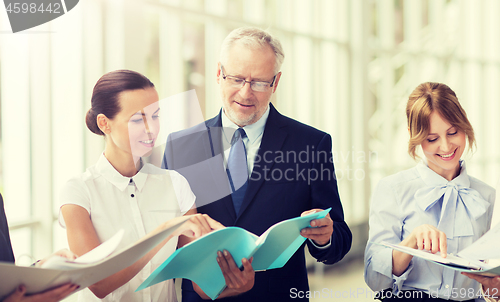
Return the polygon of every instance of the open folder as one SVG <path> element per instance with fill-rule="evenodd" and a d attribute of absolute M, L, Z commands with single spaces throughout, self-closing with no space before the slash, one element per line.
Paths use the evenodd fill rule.
<path fill-rule="evenodd" d="M 69 282 L 80 285 L 79 291 L 131 265 L 141 258 L 170 235 L 183 223 L 191 217 L 186 216 L 181 218 L 170 226 L 119 251 L 115 251 L 123 236 L 123 231 L 119 232 L 114 236 L 97 247 L 73 261 L 60 257 L 54 256 L 47 260 L 42 267 L 29 267 L 17 266 L 13 264 L 0 262 L 0 300 L 12 292 L 21 284 L 25 285 L 29 294 L 41 292 Z"/>
<path fill-rule="evenodd" d="M 163 281 L 174 278 L 185 278 L 194 281 L 213 301 L 226 288 L 225 281 L 216 259 L 217 251 L 228 250 L 231 254 L 237 266 L 242 267 L 241 259 L 253 257 L 252 267 L 255 271 L 259 271 L 283 267 L 306 239 L 300 235 L 300 231 L 304 228 L 310 227 L 310 222 L 315 219 L 320 219 L 325 217 L 331 208 L 301 217 L 298 217 L 280 222 L 272 226 L 259 237 L 239 227 L 228 227 L 214 231 L 205 236 L 200 238 L 177 250 L 161 265 L 139 286 L 138 291 Z"/>
<path fill-rule="evenodd" d="M 484 260 L 500 258 L 500 234 L 500 223 L 487 232 L 481 237 L 469 246 L 459 252 L 455 255 L 448 253 L 446 258 L 441 257 L 439 252 L 435 254 L 424 250 L 419 250 L 385 242 L 377 243 L 378 244 L 388 247 L 437 264 L 458 271 L 487 276 L 495 276 L 500 275 L 500 266 L 494 266 L 487 264 Z"/>

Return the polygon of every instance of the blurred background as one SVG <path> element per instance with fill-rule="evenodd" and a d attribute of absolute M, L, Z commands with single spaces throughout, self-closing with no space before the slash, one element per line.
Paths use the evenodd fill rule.
<path fill-rule="evenodd" d="M 179 127 L 186 127 L 217 114 L 221 106 L 216 83 L 216 69 L 221 41 L 232 29 L 242 26 L 256 26 L 270 31 L 281 39 L 285 54 L 281 80 L 273 101 L 279 112 L 332 134 L 335 167 L 346 220 L 353 233 L 353 247 L 342 263 L 329 268 L 310 260 L 311 288 L 318 291 L 314 300 L 372 300 L 364 281 L 362 258 L 367 238 L 369 206 L 371 190 L 381 178 L 416 164 L 407 153 L 406 100 L 411 91 L 422 82 L 433 81 L 446 83 L 456 92 L 476 132 L 477 148 L 474 154 L 466 154 L 469 173 L 493 186 L 500 180 L 500 157 L 498 136 L 500 107 L 500 2 L 495 0 L 125 0 L 83 0 L 70 12 L 48 23 L 16 34 L 12 33 L 5 10 L 0 9 L 0 191 L 3 195 L 17 264 L 28 264 L 66 245 L 65 231 L 57 223 L 60 188 L 70 177 L 81 173 L 96 161 L 104 147 L 104 140 L 88 131 L 84 122 L 94 84 L 105 72 L 124 68 L 142 72 L 154 82 L 161 98 L 167 98 L 192 89 L 198 101 L 197 109 L 172 101 L 171 117 Z"/>

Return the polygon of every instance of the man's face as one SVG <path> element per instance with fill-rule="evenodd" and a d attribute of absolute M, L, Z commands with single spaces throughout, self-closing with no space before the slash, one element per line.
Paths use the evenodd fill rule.
<path fill-rule="evenodd" d="M 221 72 L 221 63 L 219 63 L 217 74 L 217 81 L 220 85 L 221 94 L 224 112 L 228 118 L 236 124 L 241 127 L 255 123 L 262 117 L 268 106 L 271 97 L 277 87 L 281 73 L 277 75 L 274 85 L 263 92 L 255 91 L 252 90 L 249 82 L 240 88 L 232 86 L 228 81 L 223 79 Z M 250 81 L 260 81 L 272 83 L 274 77 L 275 55 L 270 46 L 255 49 L 249 48 L 236 42 L 229 51 L 227 61 L 223 67 L 225 75 L 236 77 Z"/>

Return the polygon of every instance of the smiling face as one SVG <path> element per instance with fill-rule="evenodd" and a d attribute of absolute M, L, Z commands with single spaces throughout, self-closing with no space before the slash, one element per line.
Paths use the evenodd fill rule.
<path fill-rule="evenodd" d="M 458 175 L 460 171 L 459 161 L 466 147 L 466 136 L 464 132 L 451 125 L 447 120 L 443 119 L 441 115 L 435 111 L 431 113 L 429 121 L 430 130 L 428 136 L 421 144 L 424 154 L 427 159 L 428 165 L 431 169 L 443 177 L 450 181 Z"/>
<path fill-rule="evenodd" d="M 257 92 L 252 90 L 249 83 L 245 83 L 243 87 L 238 89 L 230 86 L 223 78 L 221 72 L 221 64 L 219 63 L 217 74 L 217 81 L 220 85 L 224 114 L 233 122 L 241 127 L 255 123 L 262 117 L 268 106 L 272 95 L 275 91 L 278 85 L 279 80 L 281 73 L 277 75 L 274 86 L 269 88 L 264 92 Z M 227 62 L 224 62 L 224 74 L 241 78 L 247 81 L 257 81 L 272 82 L 274 76 L 275 60 L 275 54 L 270 46 L 255 49 L 247 47 L 237 42 L 231 47 L 227 57 Z"/>
<path fill-rule="evenodd" d="M 155 89 L 151 88 L 132 90 L 128 90 L 120 93 L 119 100 L 121 111 L 112 119 L 108 120 L 109 128 L 109 132 L 105 134 L 107 138 L 106 155 L 110 153 L 133 156 L 134 162 L 140 157 L 147 155 L 151 152 L 156 140 L 159 130 L 159 114 L 158 95 Z"/>

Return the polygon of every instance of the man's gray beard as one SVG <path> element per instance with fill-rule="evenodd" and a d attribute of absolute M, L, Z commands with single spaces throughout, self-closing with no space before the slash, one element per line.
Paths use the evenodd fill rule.
<path fill-rule="evenodd" d="M 238 125 L 240 125 L 244 126 L 249 125 L 249 122 L 256 118 L 257 113 L 251 114 L 248 118 L 243 120 L 237 119 L 235 115 L 233 110 L 227 110 L 228 118 L 232 121 Z"/>

